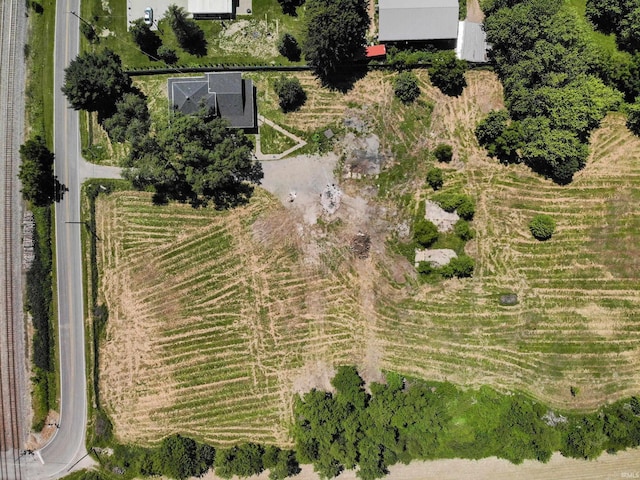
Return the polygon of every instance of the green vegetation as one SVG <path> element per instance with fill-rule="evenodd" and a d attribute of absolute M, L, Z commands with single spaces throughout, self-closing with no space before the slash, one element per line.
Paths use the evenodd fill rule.
<path fill-rule="evenodd" d="M 604 407 L 592 414 L 559 415 L 542 404 L 519 394 L 501 395 L 486 387 L 476 390 L 462 391 L 448 383 L 428 382 L 387 373 L 385 384 L 371 383 L 369 395 L 364 389 L 364 383 L 354 367 L 341 366 L 332 381 L 336 394 L 314 390 L 297 400 L 295 406 L 296 423 L 293 429 L 298 454 L 301 460 L 313 463 L 316 471 L 324 478 L 334 477 L 344 470 L 358 468 L 356 475 L 363 480 L 380 478 L 387 474 L 389 466 L 399 462 L 407 463 L 414 459 L 427 459 L 458 457 L 476 459 L 494 455 L 518 464 L 529 458 L 547 463 L 554 451 L 560 450 L 564 456 L 592 459 L 600 455 L 604 449 L 615 451 L 640 444 L 639 400 L 635 397 Z"/>
<path fill-rule="evenodd" d="M 55 408 L 57 395 L 54 359 L 54 337 L 52 303 L 53 299 L 52 274 L 53 263 L 52 252 L 52 205 L 30 207 L 34 215 L 35 227 L 33 234 L 34 254 L 33 262 L 26 275 L 26 301 L 25 308 L 30 314 L 34 331 L 32 339 L 33 381 L 34 382 L 33 399 L 34 412 L 33 425 L 34 430 L 39 431 L 44 427 L 45 419 L 50 409 Z"/>
<path fill-rule="evenodd" d="M 148 134 L 151 123 L 148 109 L 146 99 L 142 94 L 126 93 L 115 103 L 115 113 L 104 121 L 104 127 L 112 141 L 119 142 L 129 141 L 133 143 L 140 141 Z"/>
<path fill-rule="evenodd" d="M 365 36 L 370 22 L 366 0 L 308 0 L 306 4 L 306 14 L 307 30 L 303 50 L 305 58 L 316 74 L 324 82 L 328 82 L 339 71 L 342 66 L 364 58 L 366 40 Z"/>
<path fill-rule="evenodd" d="M 396 97 L 406 104 L 413 103 L 420 96 L 420 90 L 416 76 L 411 72 L 401 72 L 394 78 L 394 93 Z"/>
<path fill-rule="evenodd" d="M 437 240 L 438 236 L 438 230 L 436 226 L 430 221 L 423 218 L 418 218 L 414 224 L 413 228 L 414 232 L 414 238 L 417 243 L 421 246 L 426 248 L 430 246 Z"/>
<path fill-rule="evenodd" d="M 55 313 L 52 306 L 53 294 L 52 207 L 48 205 L 40 207 L 33 205 L 30 208 L 34 216 L 35 226 L 33 237 L 34 247 L 34 260 L 26 275 L 25 308 L 32 314 L 32 324 L 34 328 L 32 351 L 33 368 L 31 378 L 33 386 L 32 395 L 33 416 L 32 428 L 37 431 L 42 429 L 50 409 L 57 408 L 57 392 L 55 356 Z M 53 55 L 55 28 L 55 0 L 43 0 L 39 2 L 31 2 L 27 4 L 29 15 L 29 38 L 24 50 L 28 68 L 26 91 L 26 117 L 32 137 L 39 144 L 39 137 L 48 150 L 52 147 L 53 136 L 53 97 L 50 92 L 53 88 Z"/>
<path fill-rule="evenodd" d="M 265 154 L 279 154 L 296 145 L 296 142 L 292 139 L 265 123 L 266 124 L 261 125 L 259 130 L 260 136 L 261 151 Z"/>
<path fill-rule="evenodd" d="M 633 133 L 638 136 L 640 136 L 640 96 L 633 105 L 632 103 L 628 108 L 628 115 L 626 123 L 627 128 Z"/>
<path fill-rule="evenodd" d="M 174 113 L 170 124 L 160 127 L 156 135 L 147 137 L 133 145 L 130 155 L 125 164 L 124 177 L 132 181 L 134 186 L 141 189 L 154 188 L 156 202 L 163 203 L 170 199 L 188 202 L 193 206 L 206 206 L 210 201 L 219 210 L 246 203 L 253 193 L 252 183 L 258 182 L 263 177 L 261 164 L 253 160 L 251 152 L 253 146 L 247 136 L 241 131 L 235 131 L 227 128 L 228 124 L 224 119 L 212 116 L 207 110 L 195 115 L 184 115 L 178 112 Z"/>
<path fill-rule="evenodd" d="M 482 120 L 481 120 L 474 131 L 480 145 L 486 148 L 488 154 L 493 157 L 497 157 L 502 163 L 515 163 L 519 162 L 518 152 L 523 146 L 523 134 L 520 122 L 516 121 L 509 122 L 509 113 L 505 110 L 492 111 Z"/>
<path fill-rule="evenodd" d="M 467 68 L 467 62 L 463 60 L 457 59 L 454 51 L 443 51 L 433 54 L 431 61 L 431 65 L 429 68 L 429 76 L 433 85 L 437 87 L 445 94 L 451 96 L 460 96 L 466 84 L 466 80 L 464 74 Z"/>
<path fill-rule="evenodd" d="M 640 50 L 640 30 L 637 28 L 640 20 L 640 6 L 634 0 L 587 0 L 586 5 L 586 14 L 590 21 L 600 30 L 608 34 L 615 33 L 617 42 L 621 49 L 633 52 Z"/>
<path fill-rule="evenodd" d="M 441 208 L 448 212 L 456 212 L 459 216 L 465 220 L 472 220 L 475 213 L 475 205 L 472 198 L 467 195 L 449 191 L 436 194 L 433 198 L 434 201 L 439 204 Z"/>
<path fill-rule="evenodd" d="M 474 260 L 470 257 L 466 255 L 461 255 L 454 258 L 446 265 L 440 268 L 440 273 L 444 278 L 448 278 L 459 277 L 457 278 L 471 277 L 473 273 L 475 264 Z"/>
<path fill-rule="evenodd" d="M 512 5 L 502 0 L 495 0 L 484 5 L 487 15 L 485 26 L 488 41 L 492 44 L 491 57 L 504 84 L 505 102 L 513 119 L 522 122 L 522 146 L 520 143 L 518 124 L 508 130 L 502 117 L 496 116 L 489 120 L 502 120 L 502 131 L 496 131 L 483 140 L 482 129 L 490 125 L 481 126 L 479 141 L 490 149 L 490 153 L 508 161 L 516 161 L 516 150 L 521 146 L 520 159 L 535 171 L 563 185 L 572 181 L 574 173 L 583 168 L 588 154 L 586 146 L 590 132 L 597 127 L 607 111 L 618 108 L 622 98 L 619 92 L 606 85 L 592 73 L 598 62 L 598 56 L 583 28 L 578 28 L 579 20 L 575 12 L 561 3 L 542 0 Z"/>
<path fill-rule="evenodd" d="M 275 82 L 274 89 L 279 99 L 279 104 L 284 113 L 296 110 L 303 106 L 307 98 L 306 94 L 299 80 L 295 77 L 290 77 L 280 76 Z"/>
<path fill-rule="evenodd" d="M 185 9 L 174 4 L 170 4 L 163 18 L 169 25 L 175 35 L 178 44 L 182 49 L 191 54 L 200 57 L 206 55 L 207 49 L 207 42 L 205 37 L 205 33 L 195 20 L 189 18 Z"/>
<path fill-rule="evenodd" d="M 533 236 L 537 239 L 542 241 L 547 240 L 551 238 L 555 230 L 555 222 L 551 216 L 543 214 L 538 214 L 533 217 L 529 224 L 529 228 Z"/>
<path fill-rule="evenodd" d="M 458 220 L 454 226 L 454 231 L 455 235 L 459 237 L 461 240 L 466 241 L 473 239 L 475 236 L 475 232 L 471 228 L 468 221 L 462 219 Z"/>
<path fill-rule="evenodd" d="M 37 137 L 26 141 L 20 148 L 21 164 L 20 162 L 18 177 L 21 181 L 23 198 L 34 205 L 40 207 L 50 205 L 56 198 L 56 194 L 60 188 L 59 184 L 53 173 L 53 167 L 54 155 L 47 147 L 42 137 Z"/>
<path fill-rule="evenodd" d="M 439 190 L 442 186 L 444 182 L 443 174 L 441 169 L 436 167 L 428 169 L 426 180 L 427 182 L 433 190 Z"/>
<path fill-rule="evenodd" d="M 158 54 L 158 50 L 162 45 L 162 41 L 156 32 L 151 30 L 150 26 L 146 24 L 142 18 L 138 18 L 131 24 L 129 32 L 133 40 L 144 54 L 152 58 L 156 57 Z"/>
<path fill-rule="evenodd" d="M 288 32 L 284 32 L 278 41 L 278 45 L 277 45 L 279 53 L 291 61 L 299 61 L 301 56 L 301 49 L 295 37 Z"/>
<path fill-rule="evenodd" d="M 437 160 L 444 163 L 449 163 L 452 159 L 453 151 L 451 145 L 441 143 L 434 149 L 433 153 Z"/>

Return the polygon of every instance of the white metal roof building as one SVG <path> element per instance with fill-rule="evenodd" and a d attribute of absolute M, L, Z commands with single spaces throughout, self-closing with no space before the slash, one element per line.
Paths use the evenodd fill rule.
<path fill-rule="evenodd" d="M 379 0 L 379 41 L 411 41 L 434 40 L 449 40 L 458 38 L 458 0 Z"/>
<path fill-rule="evenodd" d="M 188 0 L 188 5 L 187 10 L 194 15 L 194 17 L 211 15 L 216 16 L 231 16 L 234 12 L 234 0 Z"/>

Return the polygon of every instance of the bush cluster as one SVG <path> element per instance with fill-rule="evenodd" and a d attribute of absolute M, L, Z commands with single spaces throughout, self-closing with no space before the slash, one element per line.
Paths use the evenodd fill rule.
<path fill-rule="evenodd" d="M 542 241 L 547 240 L 551 238 L 555 230 L 555 222 L 551 216 L 543 214 L 538 214 L 533 217 L 529 224 L 529 228 L 533 236 L 538 240 Z"/>
<path fill-rule="evenodd" d="M 451 145 L 442 143 L 437 145 L 433 152 L 433 153 L 437 160 L 444 163 L 448 163 L 452 160 L 453 152 Z"/>
<path fill-rule="evenodd" d="M 275 81 L 274 88 L 277 95 L 278 95 L 280 108 L 285 112 L 290 112 L 298 109 L 306 102 L 306 94 L 300 82 L 297 77 L 289 77 L 281 76 Z"/>
<path fill-rule="evenodd" d="M 434 196 L 433 200 L 440 205 L 442 209 L 448 212 L 456 212 L 459 216 L 465 220 L 472 220 L 475 213 L 475 204 L 472 198 L 468 195 L 457 193 L 443 192 Z"/>
<path fill-rule="evenodd" d="M 420 95 L 420 90 L 417 78 L 412 72 L 401 72 L 394 78 L 394 95 L 405 104 L 413 103 Z"/>
<path fill-rule="evenodd" d="M 433 190 L 439 190 L 442 186 L 444 182 L 443 174 L 442 170 L 436 167 L 434 167 L 429 169 L 427 173 L 426 180 Z"/>

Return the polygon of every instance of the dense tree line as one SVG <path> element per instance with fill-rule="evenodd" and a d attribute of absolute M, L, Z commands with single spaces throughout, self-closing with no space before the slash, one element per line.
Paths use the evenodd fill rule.
<path fill-rule="evenodd" d="M 574 13 L 560 2 L 549 0 L 536 0 L 519 3 L 512 0 L 495 0 L 486 5 L 487 17 L 485 24 L 488 42 L 494 45 L 489 53 L 504 86 L 505 100 L 512 121 L 519 123 L 510 124 L 505 118 L 493 117 L 478 139 L 490 148 L 490 152 L 505 161 L 522 161 L 535 170 L 561 184 L 570 182 L 575 172 L 584 167 L 588 151 L 586 145 L 590 133 L 609 110 L 617 108 L 622 100 L 621 94 L 603 82 L 597 75 L 600 70 L 600 58 L 596 49 L 589 42 Z"/>
<path fill-rule="evenodd" d="M 515 463 L 530 459 L 547 462 L 555 450 L 566 456 L 587 459 L 597 458 L 604 450 L 614 451 L 640 445 L 640 402 L 636 397 L 607 406 L 592 414 L 557 415 L 540 403 L 518 394 L 500 395 L 485 387 L 475 392 L 462 392 L 450 384 L 432 383 L 388 374 L 384 384 L 372 383 L 368 394 L 364 387 L 364 383 L 354 367 L 339 367 L 332 383 L 336 393 L 313 390 L 296 400 L 294 433 L 298 458 L 302 461 L 313 463 L 315 470 L 323 477 L 332 478 L 344 470 L 357 468 L 357 476 L 365 480 L 383 477 L 390 466 L 398 462 L 408 463 L 412 460 L 457 457 L 477 459 L 495 455 Z"/>

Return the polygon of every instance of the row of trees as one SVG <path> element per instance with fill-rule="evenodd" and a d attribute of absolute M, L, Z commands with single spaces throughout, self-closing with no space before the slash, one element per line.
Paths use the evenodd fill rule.
<path fill-rule="evenodd" d="M 615 451 L 640 444 L 640 402 L 636 397 L 603 408 L 594 414 L 561 416 L 551 415 L 547 407 L 518 394 L 506 396 L 484 389 L 471 395 L 473 399 L 449 384 L 431 384 L 417 380 L 406 379 L 394 374 L 387 374 L 386 384 L 371 383 L 369 395 L 364 388 L 364 383 L 354 367 L 344 366 L 339 368 L 332 382 L 336 393 L 313 390 L 296 401 L 294 434 L 298 456 L 301 461 L 313 463 L 316 471 L 323 477 L 332 478 L 345 469 L 358 468 L 357 476 L 364 480 L 379 478 L 386 474 L 389 466 L 399 462 L 407 463 L 415 459 L 429 459 L 456 456 L 476 459 L 494 455 L 518 464 L 527 458 L 547 462 L 555 450 L 569 457 L 592 459 L 600 455 L 604 449 Z M 474 400 L 463 412 L 459 410 L 458 403 Z"/>
<path fill-rule="evenodd" d="M 561 184 L 569 183 L 576 171 L 583 168 L 588 152 L 586 144 L 590 133 L 609 110 L 617 108 L 622 100 L 621 94 L 596 77 L 598 58 L 582 29 L 577 28 L 578 21 L 573 12 L 552 0 L 537 0 L 514 4 L 507 0 L 496 0 L 488 6 L 485 27 L 488 42 L 493 45 L 490 54 L 504 86 L 505 100 L 511 119 L 518 123 L 510 125 L 506 119 L 497 115 L 491 119 L 491 128 L 486 125 L 480 128 L 479 140 L 504 161 L 523 161 L 533 169 Z"/>
<path fill-rule="evenodd" d="M 213 467 L 217 475 L 223 478 L 230 478 L 235 475 L 242 477 L 257 475 L 268 469 L 270 480 L 282 480 L 301 471 L 294 452 L 290 450 L 284 450 L 274 446 L 264 446 L 253 443 L 246 443 L 225 449 L 217 449 L 207 444 L 197 442 L 192 439 L 178 434 L 164 438 L 158 448 L 145 448 L 123 445 L 115 446 L 111 455 L 99 455 L 100 462 L 110 470 L 122 474 L 127 473 L 130 479 L 131 475 L 154 476 L 162 475 L 174 479 L 181 480 L 191 477 L 200 477 Z"/>

